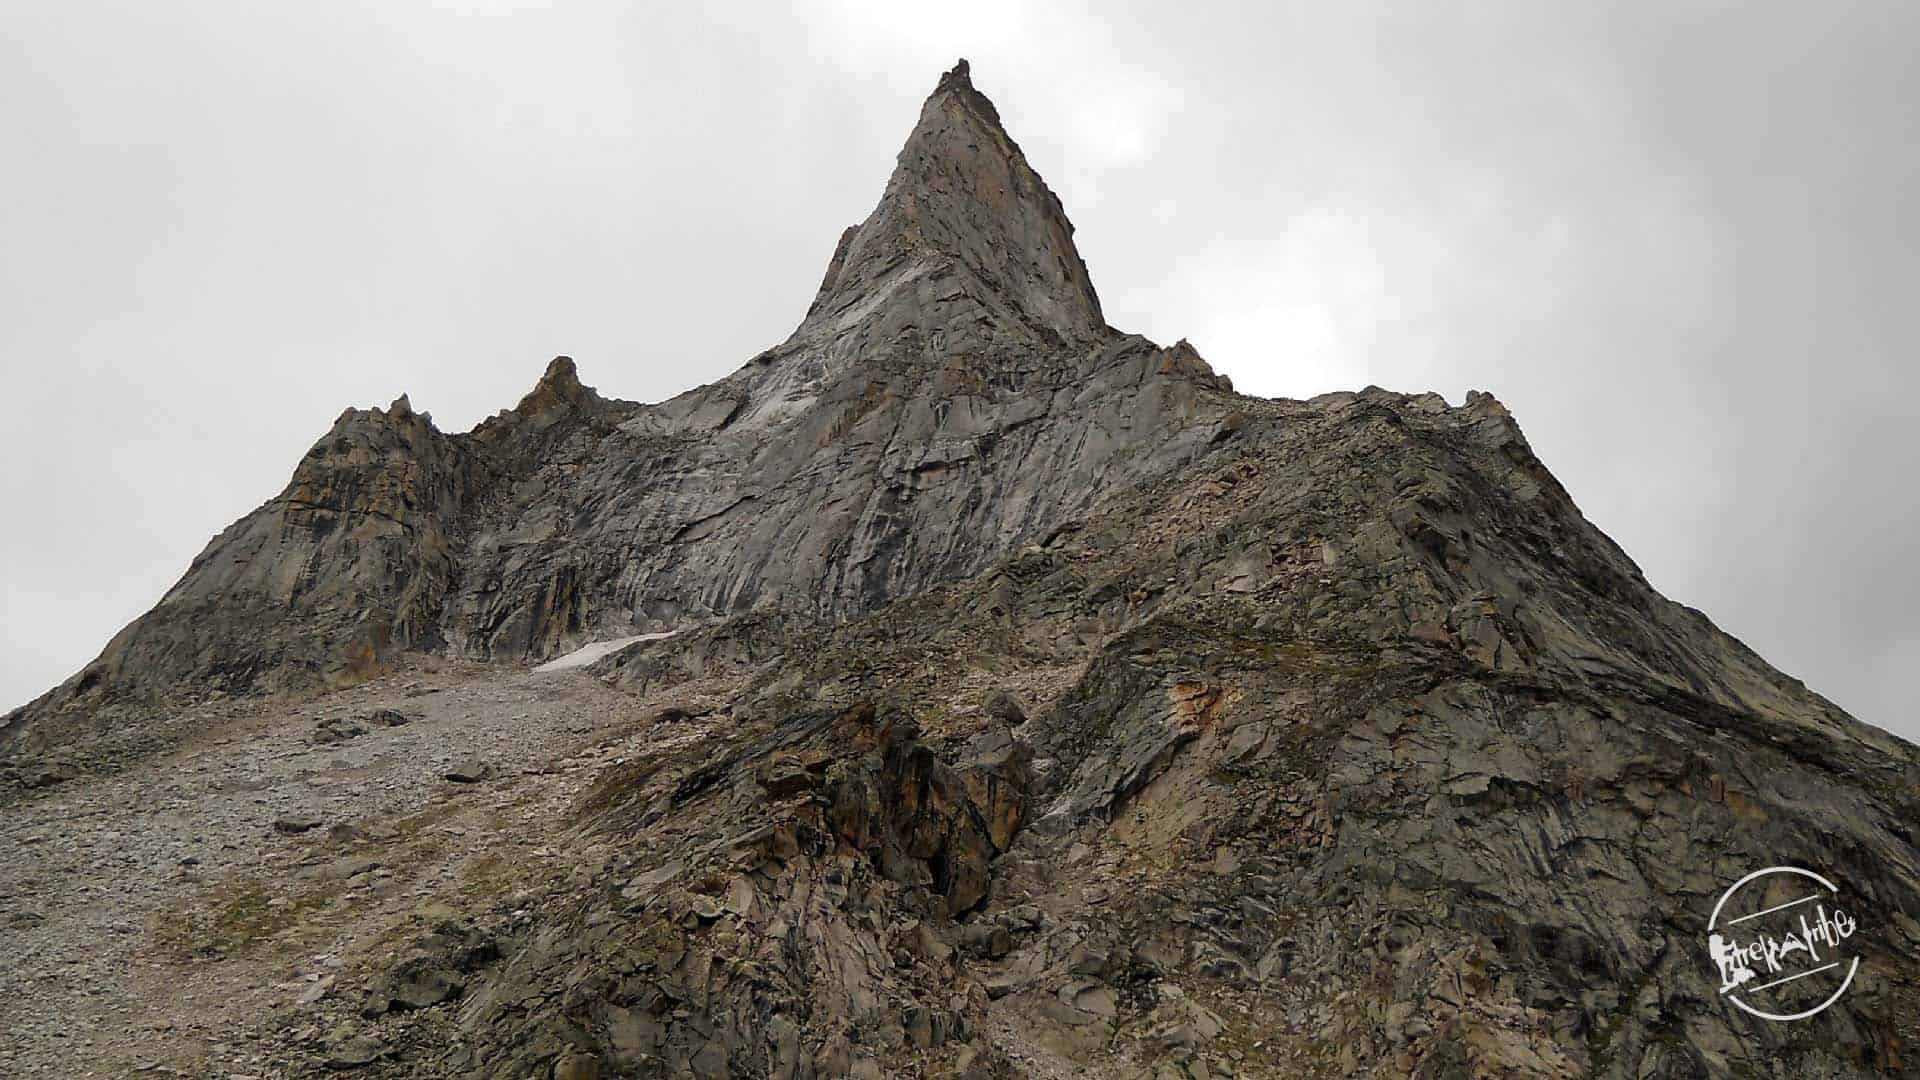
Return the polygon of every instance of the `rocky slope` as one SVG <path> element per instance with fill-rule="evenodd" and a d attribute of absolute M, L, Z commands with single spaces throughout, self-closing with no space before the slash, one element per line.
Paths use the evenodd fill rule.
<path fill-rule="evenodd" d="M 351 932 L 355 892 L 274 879 L 299 916 L 235 938 L 195 922 L 185 966 L 216 986 L 316 952 L 334 964 L 318 992 L 253 994 L 246 1069 L 278 1076 L 1070 1076 L 1870 1076 L 1914 1073 L 1920 999 L 1920 781 L 1914 748 L 1853 720 L 1648 584 L 1626 555 L 1584 520 L 1498 401 L 1364 391 L 1301 402 L 1238 397 L 1184 342 L 1168 349 L 1107 328 L 1061 209 L 960 65 L 928 99 L 875 213 L 842 236 L 815 301 L 795 335 L 726 379 L 656 406 L 602 400 L 559 359 L 519 407 L 457 436 L 407 407 L 344 414 L 278 497 L 215 539 L 176 588 L 75 678 L 7 720 L 6 749 L 29 784 L 132 759 L 130 780 L 76 780 L 24 799 L 22 813 L 147 775 L 191 748 L 205 709 L 240 709 L 274 732 L 355 699 L 349 686 L 399 666 L 451 663 L 463 693 L 521 695 L 522 666 L 597 639 L 670 631 L 554 679 L 553 714 L 619 724 L 614 758 L 534 746 L 483 785 L 509 785 L 547 857 L 517 876 L 422 874 L 418 905 Z M 1832 1007 L 1803 1022 L 1764 1021 L 1729 1004 L 1705 941 L 1716 897 L 1750 870 L 1804 865 L 1845 885 L 1860 975 Z M 374 800 L 331 808 L 338 835 L 291 860 L 321 867 L 401 847 Z M 208 1050 L 161 1039 L 144 1064 L 204 1076 Z M 1808 1004 L 1812 979 L 1780 990 L 1782 1005 Z"/>

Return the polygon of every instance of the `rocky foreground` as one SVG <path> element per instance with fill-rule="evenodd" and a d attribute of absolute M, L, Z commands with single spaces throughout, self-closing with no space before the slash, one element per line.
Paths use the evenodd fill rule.
<path fill-rule="evenodd" d="M 1627 556 L 1585 520 L 1497 400 L 1363 391 L 1294 402 L 1237 396 L 1187 344 L 1165 348 L 1106 327 L 1062 211 L 961 66 L 936 87 L 873 217 L 845 234 L 801 329 L 728 379 L 656 406 L 604 400 L 558 360 L 521 405 L 465 435 L 445 435 L 407 404 L 345 414 L 278 497 L 216 538 L 176 589 L 70 682 L 6 720 L 9 791 L 0 813 L 6 1065 L 22 1075 L 593 1077 L 1861 1077 L 1920 1073 L 1920 750 L 1854 720 L 1650 586 Z M 1846 885 L 1860 976 L 1832 1006 L 1805 1021 L 1768 1022 L 1731 1006 L 1705 942 L 1715 899 L 1745 873 L 1782 863 L 1815 868 Z M 579 669 L 527 670 L 593 641 L 644 637 Z M 1812 979 L 1779 991 L 1782 1008 L 1817 1000 Z"/>

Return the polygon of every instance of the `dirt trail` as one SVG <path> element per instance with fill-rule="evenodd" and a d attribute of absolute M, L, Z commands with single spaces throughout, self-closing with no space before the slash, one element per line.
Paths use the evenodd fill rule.
<path fill-rule="evenodd" d="M 274 1076 L 268 1022 L 280 1010 L 346 987 L 357 946 L 402 923 L 436 917 L 448 900 L 479 904 L 565 869 L 554 843 L 582 786 L 635 735 L 649 703 L 610 689 L 583 672 L 523 673 L 439 665 L 295 705 L 261 705 L 170 753 L 108 778 L 74 781 L 0 811 L 0 995 L 0 1074 L 9 1077 Z M 459 784 L 444 777 L 478 764 L 492 769 L 487 780 Z"/>

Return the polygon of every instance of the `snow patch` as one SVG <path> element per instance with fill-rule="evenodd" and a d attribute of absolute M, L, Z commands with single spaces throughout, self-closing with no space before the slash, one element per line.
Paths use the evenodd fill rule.
<path fill-rule="evenodd" d="M 585 667 L 605 657 L 612 655 L 638 643 L 665 639 L 674 635 L 678 631 L 667 631 L 630 636 L 591 643 L 574 651 L 535 667 L 534 672 L 549 672 L 571 670 Z"/>

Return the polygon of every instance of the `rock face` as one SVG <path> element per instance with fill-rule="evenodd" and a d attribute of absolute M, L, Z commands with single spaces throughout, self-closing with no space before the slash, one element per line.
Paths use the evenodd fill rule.
<path fill-rule="evenodd" d="M 872 216 L 843 235 L 813 305 L 792 337 L 724 380 L 654 406 L 602 400 L 560 359 L 520 405 L 464 435 L 444 435 L 405 405 L 344 415 L 279 496 L 214 540 L 177 587 L 70 682 L 7 720 L 9 750 L 46 776 L 45 753 L 113 737 L 173 699 L 352 682 L 422 652 L 480 661 L 540 660 L 593 640 L 672 630 L 554 679 L 593 678 L 647 701 L 649 749 L 609 763 L 575 813 L 580 863 L 545 891 L 480 902 L 366 987 L 322 1002 L 325 1025 L 288 1017 L 288 1075 L 840 1077 L 851 1076 L 1877 1076 L 1920 1072 L 1920 752 L 1848 716 L 1648 584 L 1629 558 L 1584 519 L 1497 400 L 1363 391 L 1298 401 L 1240 398 L 1184 342 L 1167 349 L 1106 327 L 1064 214 L 961 64 L 938 83 Z M 1747 872 L 1807 866 L 1844 886 L 1862 974 L 1831 1007 L 1804 1022 L 1763 1021 L 1729 1004 L 1705 942 L 1715 898 Z M 382 1025 L 346 1046 L 298 1035 L 364 1020 Z M 487 788 L 539 791 L 541 769 L 501 769 Z"/>

